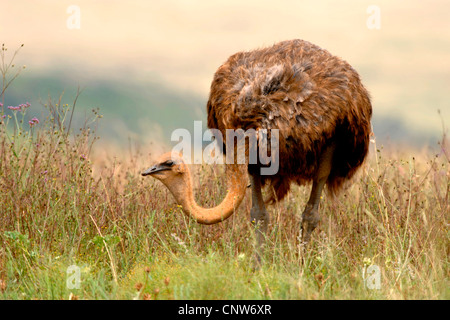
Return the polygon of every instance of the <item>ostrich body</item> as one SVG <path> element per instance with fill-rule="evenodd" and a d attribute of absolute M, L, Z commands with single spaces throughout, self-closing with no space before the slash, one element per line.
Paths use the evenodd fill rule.
<path fill-rule="evenodd" d="M 156 177 L 165 184 L 186 213 L 196 219 L 199 223 L 210 224 L 222 221 L 232 214 L 244 198 L 247 187 L 247 177 L 250 177 L 252 193 L 251 221 L 257 226 L 258 244 L 262 246 L 269 219 L 265 203 L 283 200 L 293 183 L 300 185 L 312 182 L 311 195 L 302 216 L 302 239 L 307 243 L 319 220 L 318 207 L 324 185 L 334 195 L 342 186 L 344 182 L 350 179 L 363 162 L 368 152 L 369 136 L 371 132 L 370 122 L 372 110 L 369 94 L 362 84 L 358 73 L 346 62 L 315 45 L 303 40 L 292 40 L 278 43 L 267 48 L 233 54 L 214 74 L 207 107 L 209 129 L 218 129 L 226 138 L 226 129 L 278 130 L 279 169 L 275 175 L 260 175 L 261 164 L 226 164 L 228 192 L 223 201 L 214 208 L 201 208 L 195 203 L 189 171 L 181 157 L 170 153 L 164 154 L 153 167 L 141 174 Z M 265 202 L 261 192 L 264 186 L 268 187 L 269 197 Z"/>

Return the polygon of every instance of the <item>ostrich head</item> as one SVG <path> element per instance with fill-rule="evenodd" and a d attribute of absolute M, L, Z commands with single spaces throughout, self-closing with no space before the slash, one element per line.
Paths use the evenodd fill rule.
<path fill-rule="evenodd" d="M 187 167 L 180 154 L 169 152 L 164 154 L 159 157 L 154 165 L 140 174 L 143 176 L 147 176 L 149 175 L 156 179 L 160 180 L 162 182 L 166 185 L 172 185 L 177 183 L 177 181 L 183 180 L 188 173 Z"/>

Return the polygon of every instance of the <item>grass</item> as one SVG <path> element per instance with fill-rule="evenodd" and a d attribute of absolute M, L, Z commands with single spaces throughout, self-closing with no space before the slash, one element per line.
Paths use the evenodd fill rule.
<path fill-rule="evenodd" d="M 448 226 L 450 174 L 448 137 L 444 134 L 437 154 L 421 151 L 408 152 L 377 150 L 375 144 L 371 143 L 372 153 L 357 179 L 334 200 L 325 195 L 320 207 L 321 221 L 304 255 L 298 239 L 301 213 L 308 197 L 309 187 L 295 187 L 285 201 L 269 208 L 271 218 L 263 267 L 253 271 L 254 238 L 248 212 L 251 204 L 249 195 L 234 215 L 222 223 L 210 226 L 199 225 L 185 216 L 164 187 L 154 179 L 141 177 L 139 172 L 150 164 L 149 157 L 136 149 L 120 156 L 105 155 L 95 151 L 100 147 L 95 134 L 96 124 L 101 117 L 95 109 L 81 130 L 70 129 L 70 120 L 76 104 L 63 103 L 61 99 L 47 101 L 47 116 L 31 126 L 28 122 L 31 106 L 12 111 L 2 105 L 0 131 L 0 299 L 449 299 L 449 239 Z M 219 203 L 226 193 L 221 166 L 193 166 L 197 200 L 201 205 L 210 206 Z M 380 272 L 378 289 L 370 289 L 371 266 L 376 266 Z M 71 273 L 74 267 L 80 274 Z"/>

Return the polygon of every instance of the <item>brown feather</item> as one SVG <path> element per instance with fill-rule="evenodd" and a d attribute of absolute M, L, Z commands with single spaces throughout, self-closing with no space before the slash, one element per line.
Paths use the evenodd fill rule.
<path fill-rule="evenodd" d="M 320 155 L 326 146 L 332 143 L 336 145 L 330 174 L 327 181 L 328 190 L 333 193 L 337 192 L 345 181 L 351 178 L 363 162 L 367 154 L 371 127 L 370 123 L 372 110 L 369 94 L 362 84 L 358 73 L 346 62 L 315 45 L 303 40 L 292 40 L 278 43 L 268 48 L 234 54 L 218 69 L 214 76 L 207 105 L 208 127 L 220 130 L 225 138 L 225 129 L 279 129 L 279 155 L 280 165 L 278 173 L 272 176 L 262 176 L 263 182 L 269 185 L 269 189 L 275 191 L 270 200 L 281 200 L 289 191 L 291 181 L 301 185 L 312 180 L 316 172 Z"/>

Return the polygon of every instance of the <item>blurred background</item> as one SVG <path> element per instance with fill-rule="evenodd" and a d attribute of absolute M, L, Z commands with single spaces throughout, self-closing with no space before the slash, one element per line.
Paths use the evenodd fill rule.
<path fill-rule="evenodd" d="M 216 69 L 233 53 L 271 45 L 279 41 L 298 38 L 310 41 L 347 60 L 360 74 L 373 99 L 373 125 L 378 145 L 403 145 L 416 148 L 435 147 L 443 132 L 442 122 L 450 126 L 450 18 L 450 2 L 446 0 L 421 1 L 355 0 L 336 1 L 328 0 L 227 1 L 169 0 L 162 1 L 136 0 L 123 1 L 109 0 L 46 0 L 18 0 L 12 1 L 0 0 L 0 42 L 5 43 L 10 58 L 15 49 L 25 44 L 14 61 L 17 66 L 27 66 L 6 92 L 5 105 L 16 105 L 29 101 L 32 105 L 29 116 L 39 116 L 42 112 L 41 103 L 45 103 L 49 96 L 56 100 L 64 91 L 63 102 L 71 104 L 79 87 L 83 90 L 77 102 L 77 124 L 81 125 L 91 109 L 98 108 L 103 116 L 99 129 L 102 140 L 115 144 L 137 143 L 144 144 L 152 142 L 170 145 L 170 133 L 177 128 L 193 129 L 193 120 L 202 120 L 206 123 L 206 105 L 211 80 Z"/>

